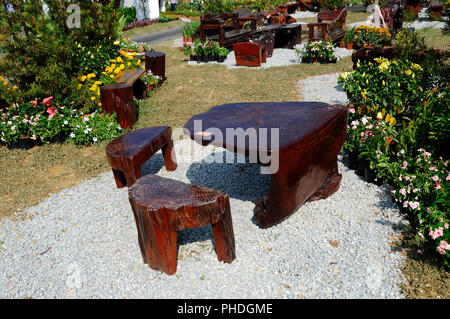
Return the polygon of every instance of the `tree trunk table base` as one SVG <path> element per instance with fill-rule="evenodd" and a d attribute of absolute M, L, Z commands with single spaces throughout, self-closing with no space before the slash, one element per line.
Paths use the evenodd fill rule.
<path fill-rule="evenodd" d="M 193 139 L 203 145 L 212 144 L 243 155 L 256 158 L 258 163 L 270 167 L 273 163 L 268 164 L 260 154 L 270 152 L 273 160 L 278 158 L 278 169 L 271 172 L 271 184 L 268 194 L 261 200 L 257 202 L 254 211 L 254 216 L 262 228 L 269 228 L 291 214 L 307 200 L 314 200 L 323 199 L 334 193 L 338 188 L 342 176 L 338 173 L 337 164 L 337 158 L 346 136 L 347 109 L 341 105 L 331 105 L 319 102 L 254 102 L 228 104 L 217 106 L 204 113 L 193 116 L 185 125 L 185 131 Z M 255 143 L 250 143 L 247 132 L 253 128 L 258 129 L 267 128 L 267 134 Z M 200 134 L 194 130 L 194 120 L 201 120 L 203 131 L 211 134 Z M 272 129 L 278 129 L 279 135 L 272 139 Z M 215 138 L 218 129 L 221 133 L 223 138 Z M 266 143 L 261 146 L 261 141 L 264 137 Z M 236 140 L 245 141 L 241 144 L 236 144 Z M 242 130 L 229 130 L 229 128 L 241 128 Z M 278 138 L 278 145 L 271 140 Z"/>
<path fill-rule="evenodd" d="M 174 274 L 177 269 L 177 231 L 195 227 L 204 227 L 211 224 L 216 252 L 219 261 L 230 263 L 236 258 L 234 235 L 228 195 L 222 192 L 153 175 L 146 175 L 138 180 L 129 190 L 129 200 L 135 217 L 138 233 L 138 239 L 144 263 L 148 264 L 152 269 L 162 271 L 170 275 Z"/>
<path fill-rule="evenodd" d="M 152 156 L 161 149 L 163 154 L 164 159 L 167 170 L 172 171 L 177 168 L 173 146 L 171 128 L 166 125 L 161 127 L 153 127 L 136 130 L 121 136 L 110 142 L 106 148 L 107 159 L 112 169 L 117 187 L 120 188 L 133 185 L 138 178 L 141 177 L 141 167 Z"/>

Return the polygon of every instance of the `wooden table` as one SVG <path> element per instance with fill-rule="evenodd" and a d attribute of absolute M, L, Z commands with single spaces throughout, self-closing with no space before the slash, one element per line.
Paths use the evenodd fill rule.
<path fill-rule="evenodd" d="M 290 23 L 292 24 L 269 25 L 256 29 L 251 37 L 256 38 L 269 34 L 275 34 L 274 48 L 286 48 L 293 49 L 297 44 L 301 44 L 301 37 L 302 25 L 299 23 Z M 270 51 L 270 49 L 267 50 Z"/>
<path fill-rule="evenodd" d="M 261 227 L 266 228 L 272 226 L 292 213 L 307 200 L 314 200 L 326 198 L 338 189 L 341 178 L 337 168 L 337 156 L 342 146 L 346 136 L 347 111 L 343 105 L 331 105 L 319 102 L 257 102 L 253 103 L 236 103 L 217 106 L 204 113 L 193 116 L 184 126 L 186 132 L 190 137 L 203 145 L 210 144 L 257 159 L 257 163 L 267 166 L 271 164 L 261 156 L 268 151 L 273 158 L 278 158 L 278 171 L 272 172 L 270 190 L 264 198 L 256 203 L 254 215 Z M 228 138 L 226 128 L 241 128 L 245 131 L 250 128 L 267 128 L 267 147 L 262 147 L 259 143 L 255 146 L 246 139 L 242 145 L 236 145 L 239 137 L 230 132 Z M 271 129 L 279 129 L 279 144 L 271 146 L 272 134 Z M 194 120 L 202 120 L 203 132 L 194 132 Z M 224 139 L 215 138 L 213 131 L 207 128 L 215 128 L 221 131 Z"/>

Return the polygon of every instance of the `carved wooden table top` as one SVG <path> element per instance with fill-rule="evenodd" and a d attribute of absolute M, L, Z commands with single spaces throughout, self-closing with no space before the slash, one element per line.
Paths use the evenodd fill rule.
<path fill-rule="evenodd" d="M 257 153 L 258 163 L 265 165 L 273 165 L 262 161 L 259 156 L 263 152 L 267 151 L 273 156 L 277 156 L 278 164 L 278 169 L 271 173 L 271 187 L 267 196 L 257 203 L 254 211 L 255 217 L 261 226 L 265 228 L 273 225 L 292 213 L 308 199 L 320 199 L 328 197 L 338 189 L 341 176 L 337 171 L 337 156 L 346 137 L 346 131 L 347 109 L 341 105 L 332 105 L 320 102 L 252 102 L 250 103 L 236 103 L 217 106 L 204 113 L 195 115 L 184 125 L 185 132 L 194 140 L 203 145 L 210 144 L 224 148 L 230 151 L 250 156 Z M 267 136 L 258 136 L 258 143 L 252 143 L 246 138 L 242 144 L 237 143 L 239 138 L 242 142 L 247 130 L 253 128 L 258 132 L 262 129 L 266 129 Z M 194 131 L 194 120 L 201 120 L 202 127 L 198 131 Z M 217 131 L 221 132 L 222 139 L 214 137 Z M 271 129 L 278 129 L 279 139 L 275 139 L 277 132 Z M 266 145 L 260 143 L 263 139 Z M 234 130 L 241 127 L 241 131 Z M 276 144 L 272 143 L 272 136 Z"/>

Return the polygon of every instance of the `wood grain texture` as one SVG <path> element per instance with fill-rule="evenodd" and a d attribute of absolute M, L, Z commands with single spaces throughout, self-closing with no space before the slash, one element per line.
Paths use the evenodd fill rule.
<path fill-rule="evenodd" d="M 279 162 L 279 169 L 271 175 L 271 186 L 267 195 L 255 205 L 254 215 L 261 227 L 266 228 L 274 225 L 292 213 L 308 199 L 326 198 L 338 189 L 340 179 L 340 175 L 337 171 L 337 156 L 342 146 L 346 136 L 347 109 L 341 105 L 331 105 L 319 102 L 283 102 L 277 103 L 263 102 L 261 103 L 236 103 L 217 106 L 204 113 L 193 116 L 185 125 L 185 131 L 190 137 L 203 145 L 211 144 L 255 159 L 262 165 L 269 165 L 260 156 L 262 152 L 269 151 L 272 156 L 278 156 Z M 246 138 L 244 144 L 238 142 L 249 128 L 267 128 L 267 146 L 262 146 L 258 143 L 250 143 Z M 194 132 L 194 120 L 202 120 L 203 131 L 208 133 L 208 128 L 217 128 L 223 133 L 223 139 L 217 141 L 214 136 L 201 136 Z M 272 145 L 271 128 L 279 129 L 279 145 Z M 227 131 L 226 128 L 242 128 L 241 133 Z"/>
<path fill-rule="evenodd" d="M 195 227 L 201 227 L 212 225 L 213 234 L 218 260 L 229 264 L 236 258 L 233 228 L 228 195 L 222 192 L 153 175 L 146 175 L 138 180 L 129 190 L 129 200 L 135 217 L 138 230 L 138 238 L 144 262 L 149 264 L 152 269 L 163 271 L 170 275 L 175 273 L 177 266 L 176 246 L 177 231 Z"/>
<path fill-rule="evenodd" d="M 174 171 L 177 167 L 173 145 L 171 128 L 167 126 L 160 127 L 153 127 L 136 130 L 121 136 L 110 142 L 106 148 L 107 160 L 112 169 L 117 187 L 120 188 L 133 185 L 137 179 L 141 176 L 141 168 L 144 163 L 159 150 L 162 150 L 167 171 Z"/>

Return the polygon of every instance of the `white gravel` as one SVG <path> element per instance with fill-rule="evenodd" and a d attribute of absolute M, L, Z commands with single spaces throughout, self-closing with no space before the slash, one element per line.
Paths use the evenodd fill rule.
<path fill-rule="evenodd" d="M 428 28 L 443 29 L 445 26 L 445 22 L 441 21 L 421 21 L 417 20 L 413 22 L 407 22 L 403 23 L 403 28 L 413 28 L 417 30 L 420 29 Z"/>
<path fill-rule="evenodd" d="M 253 68 L 268 68 L 284 66 L 292 65 L 301 63 L 301 58 L 294 49 L 289 49 L 275 48 L 271 57 L 266 58 L 266 63 L 262 63 L 260 67 L 250 67 Z M 193 61 L 188 61 L 187 64 L 194 66 L 200 66 L 208 64 L 218 64 L 228 66 L 226 67 L 230 69 L 241 68 L 250 68 L 245 66 L 237 66 L 234 51 L 231 51 L 223 63 L 213 62 L 204 63 L 200 63 Z M 348 50 L 345 48 L 335 47 L 335 54 L 338 59 L 338 61 L 344 57 L 351 56 L 353 50 Z M 297 49 L 302 50 L 305 44 L 303 43 L 296 46 Z"/>
<path fill-rule="evenodd" d="M 339 168 L 343 176 L 339 190 L 327 199 L 305 204 L 291 216 L 272 228 L 262 230 L 252 220 L 254 201 L 261 198 L 268 188 L 270 176 L 259 174 L 259 166 L 252 164 L 223 164 L 213 163 L 207 160 L 217 154 L 235 156 L 219 148 L 202 147 L 187 139 L 175 142 L 179 167 L 175 172 L 169 172 L 164 169 L 161 153 L 157 153 L 144 167 L 145 172 L 218 189 L 229 193 L 235 235 L 237 259 L 230 265 L 218 262 L 213 248 L 211 226 L 179 232 L 178 272 L 172 276 L 152 270 L 142 263 L 134 218 L 128 200 L 127 188 L 117 190 L 111 173 L 107 172 L 49 197 L 41 203 L 24 211 L 30 217 L 20 222 L 5 217 L 0 223 L 0 298 L 287 298 L 403 298 L 398 285 L 401 281 L 399 268 L 403 259 L 401 252 L 389 245 L 407 224 L 391 200 L 389 189 L 365 182 L 343 164 L 345 159 L 339 157 Z M 303 100 L 342 101 L 341 95 L 335 92 L 335 74 L 309 78 L 302 92 Z M 190 147 L 196 156 L 192 162 Z"/>

